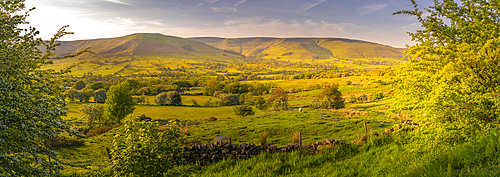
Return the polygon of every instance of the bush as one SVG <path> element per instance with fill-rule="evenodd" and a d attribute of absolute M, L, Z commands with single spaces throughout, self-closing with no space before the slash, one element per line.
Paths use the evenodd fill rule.
<path fill-rule="evenodd" d="M 232 94 L 220 94 L 218 95 L 221 100 L 220 102 L 220 106 L 228 106 L 239 105 L 240 103 L 240 99 L 238 95 Z"/>
<path fill-rule="evenodd" d="M 163 105 L 178 106 L 182 105 L 182 100 L 181 96 L 178 92 L 174 91 L 169 91 L 171 92 L 165 92 L 161 93 L 155 97 L 155 103 L 159 105 Z"/>
<path fill-rule="evenodd" d="M 262 110 L 266 109 L 267 108 L 267 104 L 264 98 L 260 97 L 256 97 L 255 99 L 255 103 L 254 105 L 257 109 Z"/>
<path fill-rule="evenodd" d="M 367 95 L 363 94 L 361 95 L 356 99 L 361 102 L 366 102 L 368 99 Z"/>
<path fill-rule="evenodd" d="M 346 99 L 346 102 L 349 103 L 356 103 L 357 101 L 357 97 L 353 95 L 351 95 L 347 98 L 349 99 Z"/>
<path fill-rule="evenodd" d="M 106 90 L 104 89 L 97 89 L 99 90 L 95 90 L 93 93 L 94 101 L 98 103 L 104 103 L 107 98 L 106 95 Z"/>
<path fill-rule="evenodd" d="M 138 96 L 134 97 L 134 102 L 137 104 L 145 104 L 146 102 L 146 98 L 147 97 L 143 96 L 136 97 Z"/>
<path fill-rule="evenodd" d="M 113 149 L 111 153 L 113 167 L 115 176 L 179 176 L 184 172 L 173 170 L 175 166 L 181 164 L 185 161 L 182 157 L 182 148 L 183 140 L 179 138 L 179 128 L 175 127 L 175 122 L 171 120 L 164 126 L 168 127 L 160 131 L 158 123 L 150 121 L 146 122 L 142 122 L 138 121 L 138 118 L 130 118 L 126 118 L 125 134 L 121 135 L 121 134 L 116 135 L 113 144 Z"/>
<path fill-rule="evenodd" d="M 236 115 L 244 117 L 250 115 L 255 115 L 255 113 L 252 107 L 247 105 L 243 105 L 241 106 L 237 106 L 233 108 L 233 110 Z"/>
<path fill-rule="evenodd" d="M 316 100 L 312 102 L 312 107 L 318 109 L 320 108 L 325 109 L 339 109 L 345 107 L 344 100 L 341 96 L 341 92 L 338 90 L 338 86 L 339 85 L 335 84 L 334 85 L 328 86 L 319 94 Z"/>
<path fill-rule="evenodd" d="M 86 104 L 82 105 L 78 108 L 79 112 L 80 110 L 81 116 L 86 122 L 89 127 L 92 128 L 93 124 L 96 122 L 101 122 L 105 121 L 104 118 L 104 107 L 102 104 L 98 104 L 97 103 L 93 104 Z"/>

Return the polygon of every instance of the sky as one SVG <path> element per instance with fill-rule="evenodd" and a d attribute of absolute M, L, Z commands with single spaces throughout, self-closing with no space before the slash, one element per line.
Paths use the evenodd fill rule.
<path fill-rule="evenodd" d="M 66 30 L 76 33 L 60 39 L 64 41 L 116 37 L 137 33 L 158 33 L 181 37 L 225 37 L 229 38 L 242 37 L 323 37 L 356 39 L 374 42 L 395 47 L 403 47 L 414 44 L 406 32 L 414 32 L 421 27 L 415 17 L 404 15 L 392 15 L 392 13 L 401 10 L 411 10 L 413 6 L 410 1 L 404 0 L 63 0 L 25 0 L 27 8 L 36 7 L 27 19 L 33 27 L 40 31 L 40 38 L 49 39 L 60 28 L 65 25 L 70 25 Z M 421 7 L 427 7 L 432 4 L 432 0 L 416 0 Z"/>

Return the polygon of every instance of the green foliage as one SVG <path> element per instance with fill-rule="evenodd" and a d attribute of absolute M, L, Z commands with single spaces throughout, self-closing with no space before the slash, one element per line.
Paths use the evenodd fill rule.
<path fill-rule="evenodd" d="M 356 96 L 354 95 L 350 95 L 346 100 L 345 102 L 350 103 L 356 103 L 358 101 Z"/>
<path fill-rule="evenodd" d="M 77 90 L 72 88 L 67 90 L 64 93 L 65 96 L 69 98 L 70 101 L 75 101 L 75 98 L 76 100 L 79 96 L 79 90 Z"/>
<path fill-rule="evenodd" d="M 260 97 L 256 97 L 255 99 L 255 103 L 254 105 L 257 109 L 262 110 L 266 109 L 267 107 L 267 103 L 264 98 Z"/>
<path fill-rule="evenodd" d="M 106 88 L 105 87 L 105 86 L 103 82 L 92 82 L 94 83 L 87 84 L 85 88 L 88 89 L 90 89 L 94 91 L 97 90 Z"/>
<path fill-rule="evenodd" d="M 127 82 L 123 82 L 119 84 L 114 86 L 111 86 L 107 93 L 107 97 L 108 97 L 105 103 L 105 113 L 108 118 L 114 120 L 118 120 L 118 123 L 119 122 L 128 115 L 132 113 L 135 109 L 135 105 L 134 100 L 131 94 L 130 93 L 130 87 L 128 83 Z"/>
<path fill-rule="evenodd" d="M 341 92 L 338 89 L 338 84 L 333 84 L 335 85 L 328 86 L 319 94 L 317 99 L 312 103 L 312 107 L 314 108 L 331 109 L 337 109 L 344 108 L 344 99 L 340 96 L 342 96 Z"/>
<path fill-rule="evenodd" d="M 53 64 L 51 58 L 54 54 L 55 47 L 59 45 L 55 41 L 70 32 L 66 32 L 64 27 L 59 30 L 50 41 L 45 42 L 35 36 L 40 33 L 27 24 L 26 18 L 30 10 L 25 10 L 24 1 L 18 0 L 0 1 L 0 32 L 0 154 L 0 176 L 49 176 L 58 173 L 64 168 L 56 153 L 44 144 L 43 140 L 55 138 L 58 133 L 67 132 L 72 136 L 78 134 L 67 127 L 61 117 L 66 115 L 65 101 L 58 97 L 60 91 L 58 86 L 51 87 L 55 80 L 61 75 L 68 72 L 71 67 L 60 71 L 40 69 L 42 66 Z M 44 45 L 46 49 L 45 53 L 40 50 Z"/>
<path fill-rule="evenodd" d="M 245 105 L 240 105 L 242 106 L 237 106 L 233 108 L 233 111 L 236 113 L 234 114 L 240 116 L 245 117 L 251 115 L 255 115 L 255 112 L 251 106 Z"/>
<path fill-rule="evenodd" d="M 182 100 L 181 96 L 178 92 L 174 91 L 169 91 L 171 92 L 165 92 L 158 94 L 155 98 L 155 103 L 159 105 L 163 105 L 178 106 L 182 105 Z"/>
<path fill-rule="evenodd" d="M 220 106 L 228 106 L 239 105 L 240 103 L 240 99 L 238 95 L 234 94 L 220 94 L 219 93 L 218 98 L 220 98 Z"/>
<path fill-rule="evenodd" d="M 397 89 L 394 107 L 397 111 L 414 110 L 420 115 L 425 115 L 420 119 L 436 124 L 428 137 L 430 141 L 445 143 L 454 143 L 461 140 L 474 138 L 480 130 L 498 124 L 500 116 L 500 97 L 499 93 L 500 83 L 500 64 L 499 60 L 500 52 L 500 20 L 499 3 L 495 1 L 469 0 L 458 3 L 451 0 L 435 1 L 434 5 L 426 9 L 428 15 L 424 16 L 424 11 L 420 10 L 414 0 L 412 0 L 415 10 L 399 11 L 394 14 L 404 14 L 416 16 L 423 29 L 413 33 L 408 33 L 417 44 L 408 48 L 404 54 L 410 58 L 408 63 L 403 65 L 398 71 L 396 85 Z"/>
<path fill-rule="evenodd" d="M 280 87 L 279 87 L 273 91 L 271 96 L 268 100 L 269 105 L 270 103 L 269 110 L 274 111 L 284 111 L 288 110 L 288 96 L 286 92 Z"/>
<path fill-rule="evenodd" d="M 73 88 L 77 90 L 80 90 L 86 87 L 85 83 L 81 80 L 78 80 L 78 81 L 74 83 Z"/>
<path fill-rule="evenodd" d="M 378 93 L 374 93 L 372 96 L 371 100 L 373 100 L 377 101 L 383 98 L 384 98 L 384 97 L 383 93 L 379 92 Z"/>
<path fill-rule="evenodd" d="M 92 129 L 93 124 L 96 122 L 101 122 L 105 121 L 104 118 L 104 106 L 101 104 L 93 103 L 95 104 L 86 104 L 82 105 L 77 109 L 79 110 L 81 114 L 81 118 L 85 120 L 90 129 Z"/>
<path fill-rule="evenodd" d="M 68 148 L 78 146 L 83 146 L 85 141 L 82 139 L 77 138 L 72 136 L 63 135 L 59 135 L 54 138 L 52 138 L 44 140 L 44 144 L 47 146 L 55 148 Z"/>
<path fill-rule="evenodd" d="M 115 176 L 164 176 L 181 175 L 181 172 L 173 170 L 175 166 L 183 162 L 182 154 L 181 153 L 183 140 L 179 138 L 179 128 L 175 127 L 175 122 L 171 121 L 164 126 L 168 127 L 160 132 L 158 123 L 150 121 L 144 122 L 137 121 L 137 118 L 128 118 L 125 123 L 125 132 L 123 135 L 119 134 L 115 135 L 113 143 L 113 149 L 111 153 L 114 173 Z"/>
<path fill-rule="evenodd" d="M 146 97 L 144 96 L 138 96 L 134 97 L 134 102 L 137 104 L 145 104 L 146 102 Z"/>
<path fill-rule="evenodd" d="M 95 90 L 93 93 L 93 97 L 95 102 L 100 103 L 104 103 L 106 100 L 107 99 L 106 94 L 106 90 L 104 89 L 97 89 L 99 90 Z"/>

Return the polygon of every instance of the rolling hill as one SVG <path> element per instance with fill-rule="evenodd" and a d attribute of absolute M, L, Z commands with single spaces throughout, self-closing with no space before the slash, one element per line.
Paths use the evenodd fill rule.
<path fill-rule="evenodd" d="M 61 69 L 80 61 L 87 60 L 87 62 L 79 65 L 71 71 L 73 75 L 81 75 L 86 72 L 91 72 L 105 74 L 117 74 L 146 73 L 157 72 L 165 68 L 180 68 L 188 63 L 197 63 L 205 61 L 234 62 L 238 61 L 244 57 L 237 54 L 227 53 L 220 49 L 193 40 L 159 34 L 154 34 L 140 33 L 114 38 L 71 41 L 58 41 L 62 44 L 56 48 L 56 56 L 62 56 L 75 53 L 89 46 L 96 55 L 88 53 L 75 58 L 67 59 L 54 60 L 54 64 L 47 67 L 53 69 Z"/>
<path fill-rule="evenodd" d="M 265 66 L 252 61 L 260 58 L 273 59 L 294 63 L 300 62 L 316 65 L 327 65 L 331 67 L 357 69 L 376 69 L 396 65 L 404 61 L 402 58 L 404 49 L 363 41 L 337 38 L 220 38 L 213 37 L 185 38 L 147 33 L 140 33 L 114 38 L 71 41 L 60 41 L 61 45 L 56 48 L 56 56 L 62 56 L 74 53 L 88 47 L 97 54 L 85 54 L 75 58 L 53 60 L 55 64 L 44 67 L 48 69 L 62 69 L 80 61 L 88 61 L 72 69 L 72 75 L 80 76 L 87 72 L 97 73 L 105 75 L 109 74 L 116 75 L 147 74 L 157 73 L 173 69 L 180 69 L 184 72 L 203 74 L 210 72 L 222 72 L 243 73 L 249 70 L 230 64 L 249 62 L 254 69 L 260 67 L 259 71 L 264 71 Z M 278 68 L 268 69 L 268 72 L 278 71 L 297 70 L 296 65 Z M 311 70 L 312 66 L 307 66 L 303 71 Z"/>
<path fill-rule="evenodd" d="M 363 58 L 367 59 L 378 58 L 387 58 L 402 59 L 404 48 L 396 48 L 385 45 L 358 40 L 338 38 L 259 38 L 227 38 L 205 37 L 201 37 L 199 38 L 191 38 L 191 39 L 211 45 L 220 49 L 234 51 L 242 54 L 248 57 L 251 56 L 269 58 L 292 60 L 297 59 L 354 59 L 358 59 Z"/>

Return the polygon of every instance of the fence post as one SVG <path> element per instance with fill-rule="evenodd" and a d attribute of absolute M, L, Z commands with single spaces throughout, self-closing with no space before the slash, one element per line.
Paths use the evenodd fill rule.
<path fill-rule="evenodd" d="M 107 154 L 110 161 L 112 159 L 110 153 L 110 151 L 108 147 L 106 147 Z"/>
<path fill-rule="evenodd" d="M 367 133 L 367 129 L 366 122 L 364 122 L 364 126 L 365 134 Z"/>
<path fill-rule="evenodd" d="M 299 145 L 302 145 L 302 135 L 300 130 L 299 133 Z"/>

